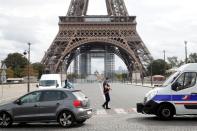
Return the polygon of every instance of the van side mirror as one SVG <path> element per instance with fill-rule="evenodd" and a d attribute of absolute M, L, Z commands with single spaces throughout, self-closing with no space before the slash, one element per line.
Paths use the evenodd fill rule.
<path fill-rule="evenodd" d="M 38 88 L 39 86 L 37 83 L 36 87 Z"/>
<path fill-rule="evenodd" d="M 56 87 L 59 87 L 59 84 L 57 84 Z"/>
<path fill-rule="evenodd" d="M 19 99 L 15 101 L 15 104 L 22 105 L 22 103 L 20 99 Z"/>

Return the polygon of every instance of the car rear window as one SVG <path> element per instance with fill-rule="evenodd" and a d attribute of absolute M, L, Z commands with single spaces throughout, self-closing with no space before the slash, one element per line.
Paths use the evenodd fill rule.
<path fill-rule="evenodd" d="M 86 97 L 85 94 L 84 94 L 80 91 L 74 91 L 73 93 L 75 97 L 77 97 L 79 99 L 84 99 Z"/>

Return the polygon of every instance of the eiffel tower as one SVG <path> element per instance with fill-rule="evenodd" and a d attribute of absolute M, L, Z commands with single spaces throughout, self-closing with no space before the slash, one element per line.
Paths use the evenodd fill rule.
<path fill-rule="evenodd" d="M 134 70 L 139 70 L 141 74 L 146 74 L 146 66 L 151 62 L 152 58 L 150 53 L 147 48 L 138 34 L 136 30 L 136 16 L 129 16 L 124 0 L 106 0 L 106 4 L 108 15 L 87 15 L 87 11 L 88 5 L 89 0 L 71 0 L 71 2 L 66 16 L 59 16 L 59 31 L 57 35 L 42 59 L 42 63 L 45 65 L 46 69 L 53 73 L 57 73 L 61 71 L 63 64 L 66 71 L 73 60 L 74 62 L 74 71 L 78 73 L 85 74 L 90 73 L 91 64 L 91 57 L 104 57 L 105 72 L 105 76 L 112 77 L 111 75 L 114 73 L 114 54 L 120 57 L 127 67 L 129 73 L 130 79 Z"/>

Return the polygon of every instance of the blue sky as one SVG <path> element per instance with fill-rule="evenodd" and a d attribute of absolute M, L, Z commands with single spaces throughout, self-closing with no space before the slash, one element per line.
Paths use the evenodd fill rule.
<path fill-rule="evenodd" d="M 197 1 L 195 0 L 129 0 L 125 0 L 126 5 L 130 15 L 134 15 L 137 16 L 137 30 L 141 37 L 144 42 L 150 51 L 154 58 L 163 58 L 162 50 L 166 50 L 166 56 L 177 56 L 182 59 L 184 56 L 184 41 L 188 41 L 188 53 L 197 52 L 197 7 L 196 9 Z M 66 15 L 67 10 L 71 0 L 0 0 L 0 60 L 4 59 L 8 53 L 18 52 L 22 52 L 28 49 L 27 42 L 32 42 L 32 62 L 40 61 L 42 58 L 44 53 L 48 48 L 52 42 L 56 35 L 58 31 L 58 16 L 62 16 Z M 105 0 L 90 0 L 88 12 L 89 15 L 93 14 L 96 15 L 102 14 L 106 14 Z"/>

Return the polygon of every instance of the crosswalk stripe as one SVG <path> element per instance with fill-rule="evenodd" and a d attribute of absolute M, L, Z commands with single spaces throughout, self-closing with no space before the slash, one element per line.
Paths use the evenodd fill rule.
<path fill-rule="evenodd" d="M 102 109 L 100 109 L 96 111 L 96 115 L 107 115 L 107 114 L 106 110 Z"/>
<path fill-rule="evenodd" d="M 136 108 L 132 108 L 132 110 L 136 113 L 138 113 Z"/>
<path fill-rule="evenodd" d="M 120 108 L 117 108 L 113 110 L 118 114 L 128 114 L 124 109 Z"/>

